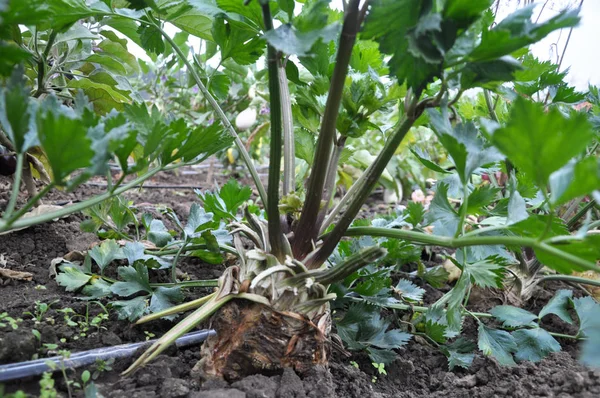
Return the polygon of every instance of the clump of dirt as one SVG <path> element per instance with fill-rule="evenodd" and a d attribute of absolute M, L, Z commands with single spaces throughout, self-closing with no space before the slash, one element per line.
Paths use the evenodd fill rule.
<path fill-rule="evenodd" d="M 577 347 L 569 341 L 561 341 L 565 351 L 551 355 L 539 363 L 523 363 L 511 368 L 501 367 L 493 360 L 478 356 L 470 369 L 449 370 L 445 356 L 436 349 L 414 339 L 404 348 L 398 351 L 398 360 L 386 367 L 387 375 L 378 374 L 365 354 L 355 354 L 350 358 L 334 357 L 328 367 L 317 366 L 301 377 L 289 368 L 274 376 L 253 375 L 232 383 L 212 380 L 202 383 L 192 376 L 192 370 L 200 356 L 200 347 L 181 349 L 171 348 L 153 362 L 130 377 L 124 379 L 118 375 L 129 366 L 133 359 L 117 360 L 108 371 L 100 372 L 95 384 L 102 396 L 118 398 L 186 397 L 191 398 L 313 398 L 342 397 L 346 398 L 437 397 L 491 397 L 495 396 L 526 397 L 550 396 L 563 397 L 600 397 L 600 371 L 587 369 L 577 363 Z M 103 311 L 99 306 L 82 301 L 56 284 L 48 272 L 51 260 L 73 250 L 82 250 L 99 241 L 95 235 L 83 233 L 78 229 L 83 216 L 75 215 L 66 218 L 0 237 L 0 251 L 6 268 L 33 273 L 33 281 L 0 280 L 0 311 L 18 320 L 16 331 L 10 326 L 0 327 L 0 365 L 55 354 L 48 344 L 74 352 L 95 348 L 142 341 L 153 335 L 159 336 L 173 326 L 173 321 L 159 321 L 139 326 L 120 320 L 113 314 L 97 328 L 91 328 L 82 337 L 80 328 L 66 325 L 61 309 L 72 308 L 75 313 L 95 316 Z M 221 185 L 230 177 L 219 173 L 189 174 L 160 174 L 146 185 L 186 186 L 185 188 L 141 189 L 124 195 L 146 210 L 153 210 L 157 204 L 164 204 L 174 209 L 180 218 L 186 220 L 192 203 L 198 200 L 192 188 L 213 189 L 215 180 Z M 224 267 L 205 264 L 196 259 L 187 259 L 181 263 L 181 270 L 199 279 L 212 279 L 219 276 Z M 53 192 L 46 203 L 80 200 L 100 192 L 99 187 L 85 186 L 73 193 Z M 5 394 L 21 390 L 36 397 L 39 393 L 38 377 L 4 383 Z M 556 289 L 566 287 L 557 283 L 540 289 L 524 307 L 535 312 L 544 305 Z M 544 319 L 544 325 L 555 331 L 574 332 L 551 316 Z M 493 296 L 477 301 L 475 309 L 485 311 L 500 303 Z M 36 301 L 52 305 L 48 311 L 35 321 Z M 66 397 L 66 385 L 60 373 L 54 373 L 58 390 Z M 466 322 L 466 337 L 475 340 L 476 327 Z M 208 289 L 193 289 L 188 291 L 189 298 L 207 294 Z M 439 290 L 427 288 L 427 299 L 433 300 L 441 294 Z M 368 211 L 381 211 L 385 205 L 374 203 Z M 68 371 L 68 377 L 75 381 L 83 370 L 78 368 L 78 374 Z M 0 195 L 0 208 L 4 207 L 7 196 L 4 190 Z M 6 186 L 9 179 L 0 179 L 0 186 Z M 82 390 L 75 390 L 75 396 L 83 396 Z M 41 339 L 35 336 L 33 330 L 37 330 Z M 87 368 L 93 372 L 97 366 Z"/>

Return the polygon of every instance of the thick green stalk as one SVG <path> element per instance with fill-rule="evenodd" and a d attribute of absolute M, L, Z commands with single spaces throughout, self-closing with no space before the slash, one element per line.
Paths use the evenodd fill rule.
<path fill-rule="evenodd" d="M 290 96 L 289 85 L 286 73 L 285 68 L 280 61 L 278 64 L 278 72 L 280 91 L 283 131 L 283 157 L 284 161 L 283 182 L 283 196 L 288 195 L 295 190 L 295 148 L 291 100 Z"/>
<path fill-rule="evenodd" d="M 336 125 L 345 82 L 352 51 L 360 25 L 359 16 L 359 6 L 360 0 L 351 0 L 346 9 L 346 13 L 339 42 L 339 46 L 325 109 L 317 142 L 316 149 L 306 192 L 306 198 L 295 233 L 293 251 L 295 258 L 301 259 L 311 250 L 313 241 L 317 238 L 320 227 L 316 221 L 322 205 L 322 196 L 336 130 Z"/>
<path fill-rule="evenodd" d="M 270 111 L 271 127 L 269 169 L 268 182 L 268 201 L 269 205 L 267 209 L 268 221 L 269 240 L 272 254 L 276 256 L 283 263 L 285 251 L 284 237 L 282 232 L 279 208 L 279 189 L 281 169 L 282 143 L 282 104 L 281 99 L 279 62 L 278 59 L 280 56 L 273 46 L 268 45 L 267 52 L 267 58 L 269 85 Z M 261 3 L 265 31 L 269 31 L 273 29 L 273 23 L 269 3 Z"/>
<path fill-rule="evenodd" d="M 416 116 L 406 116 L 403 120 L 392 134 L 371 167 L 367 169 L 364 183 L 353 197 L 347 209 L 343 214 L 331 233 L 325 239 L 323 245 L 320 249 L 307 265 L 310 268 L 318 268 L 333 252 L 338 243 L 343 236 L 378 181 L 389 161 L 394 154 L 397 148 L 416 120 Z"/>
<path fill-rule="evenodd" d="M 415 243 L 445 247 L 450 248 L 460 248 L 470 246 L 476 246 L 497 245 L 530 247 L 574 264 L 591 271 L 600 272 L 600 267 L 591 262 L 561 250 L 535 238 L 530 238 L 514 236 L 465 236 L 456 238 L 431 235 L 420 232 L 389 228 L 367 227 L 355 227 L 347 229 L 344 233 L 344 236 L 373 236 L 400 239 Z M 328 239 L 333 232 L 322 237 Z"/>
<path fill-rule="evenodd" d="M 316 224 L 320 226 L 319 233 L 323 227 L 323 222 L 327 214 L 332 197 L 332 195 L 335 190 L 337 171 L 340 158 L 344 148 L 347 137 L 344 136 L 337 139 L 330 160 L 325 181 L 325 184 L 322 196 L 322 200 L 324 204 L 320 210 L 316 222 Z"/>
<path fill-rule="evenodd" d="M 235 144 L 255 184 L 265 208 L 268 208 L 267 194 L 252 160 L 245 147 L 227 116 L 215 99 L 202 82 L 201 79 L 192 63 L 187 59 L 187 55 L 183 53 L 171 37 L 163 30 L 161 26 L 155 23 L 153 18 L 150 18 L 151 22 L 119 14 L 112 14 L 115 16 L 126 18 L 145 24 L 151 25 L 158 30 L 164 38 L 171 46 L 180 59 L 184 64 L 200 90 L 223 124 L 223 125 L 234 139 Z"/>

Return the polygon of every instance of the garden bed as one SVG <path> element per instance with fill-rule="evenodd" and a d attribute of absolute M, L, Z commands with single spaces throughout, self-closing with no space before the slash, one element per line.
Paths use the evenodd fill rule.
<path fill-rule="evenodd" d="M 336 353 L 328 369 L 317 367 L 301 378 L 291 370 L 272 376 L 254 375 L 232 384 L 211 381 L 202 384 L 191 370 L 199 358 L 199 346 L 178 350 L 172 348 L 129 378 L 121 378 L 118 374 L 131 364 L 132 359 L 118 360 L 107 371 L 99 372 L 95 383 L 100 393 L 107 397 L 230 397 L 456 397 L 471 396 L 478 397 L 507 396 L 520 397 L 543 396 L 596 397 L 600 395 L 600 371 L 581 367 L 577 361 L 577 346 L 567 341 L 560 341 L 564 349 L 535 364 L 527 362 L 514 367 L 501 367 L 493 360 L 478 356 L 469 370 L 459 369 L 449 373 L 446 356 L 420 339 L 413 339 L 406 347 L 398 351 L 398 360 L 386 367 L 387 375 L 377 374 L 367 355 L 354 353 L 349 359 Z M 9 234 L 0 236 L 0 259 L 4 268 L 33 274 L 31 281 L 5 279 L 0 281 L 1 313 L 6 311 L 11 318 L 21 318 L 14 329 L 8 324 L 0 329 L 0 365 L 32 359 L 37 354 L 41 359 L 56 350 L 75 352 L 101 347 L 142 341 L 165 333 L 174 323 L 167 321 L 158 321 L 139 326 L 119 320 L 113 312 L 96 327 L 79 323 L 75 326 L 67 324 L 63 310 L 70 307 L 77 314 L 85 314 L 88 304 L 57 285 L 51 276 L 50 265 L 52 260 L 74 250 L 85 250 L 100 240 L 94 234 L 81 232 L 79 226 L 83 216 L 76 215 Z M 186 220 L 190 205 L 197 200 L 193 187 L 211 189 L 217 181 L 221 185 L 228 179 L 217 171 L 211 177 L 205 169 L 191 175 L 187 172 L 162 174 L 149 181 L 147 185 L 177 185 L 185 188 L 142 189 L 129 192 L 124 196 L 148 212 L 161 203 L 172 207 L 181 219 Z M 215 279 L 225 267 L 206 264 L 194 259 L 187 259 L 180 264 L 180 269 L 195 279 Z M 34 396 L 40 395 L 39 376 L 5 383 L 5 394 L 21 390 Z M 562 285 L 556 284 L 539 288 L 524 308 L 536 313 Z M 54 192 L 46 202 L 62 203 L 67 200 L 79 200 L 99 192 L 97 187 L 86 185 L 72 194 Z M 502 296 L 484 293 L 472 296 L 470 301 L 475 311 L 487 311 L 495 305 L 502 304 Z M 545 319 L 545 325 L 549 330 L 574 334 L 557 321 L 555 326 L 553 315 Z M 53 374 L 58 392 L 67 397 L 64 377 L 58 372 Z M 193 288 L 186 291 L 187 298 L 196 298 L 210 291 L 206 288 Z M 476 341 L 476 325 L 467 320 L 465 337 Z M 104 310 L 92 303 L 89 307 L 88 323 Z M 388 206 L 373 200 L 369 211 L 381 211 Z M 80 381 L 82 368 L 77 373 L 67 372 L 68 379 Z M 43 315 L 37 303 L 52 304 Z M 0 199 L 4 203 L 8 190 L 3 189 Z M 74 396 L 83 396 L 82 389 L 74 389 Z M 0 185 L 6 186 L 10 180 L 1 178 Z M 90 367 L 92 374 L 98 369 Z"/>

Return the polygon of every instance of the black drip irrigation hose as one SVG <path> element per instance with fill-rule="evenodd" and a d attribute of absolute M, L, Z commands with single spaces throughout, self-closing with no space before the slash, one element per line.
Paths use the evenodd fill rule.
<path fill-rule="evenodd" d="M 51 372 L 58 371 L 64 368 L 76 368 L 93 364 L 98 360 L 107 360 L 113 358 L 125 358 L 131 356 L 141 347 L 154 343 L 156 340 L 144 341 L 144 342 L 125 344 L 109 347 L 104 347 L 76 353 L 74 353 L 68 358 L 58 356 L 0 366 L 0 382 L 4 382 L 39 375 L 45 372 Z M 215 330 L 209 329 L 189 333 L 179 338 L 175 342 L 176 346 L 180 348 L 200 343 L 207 339 L 208 337 L 216 335 Z M 48 362 L 52 362 L 57 365 L 54 367 L 48 366 Z"/>

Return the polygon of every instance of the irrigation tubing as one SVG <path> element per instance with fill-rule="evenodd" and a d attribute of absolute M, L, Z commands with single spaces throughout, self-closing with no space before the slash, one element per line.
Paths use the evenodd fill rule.
<path fill-rule="evenodd" d="M 157 340 L 152 340 L 143 342 L 124 344 L 115 346 L 99 348 L 71 354 L 69 358 L 59 356 L 5 365 L 0 365 L 0 382 L 4 382 L 39 375 L 45 372 L 50 372 L 59 371 L 64 368 L 76 368 L 93 364 L 98 360 L 107 360 L 113 358 L 125 358 L 131 356 L 141 347 L 154 343 Z M 215 330 L 209 329 L 189 333 L 177 339 L 175 344 L 180 348 L 200 343 L 207 339 L 207 338 L 216 334 Z M 48 365 L 48 362 L 53 362 L 56 366 Z"/>

